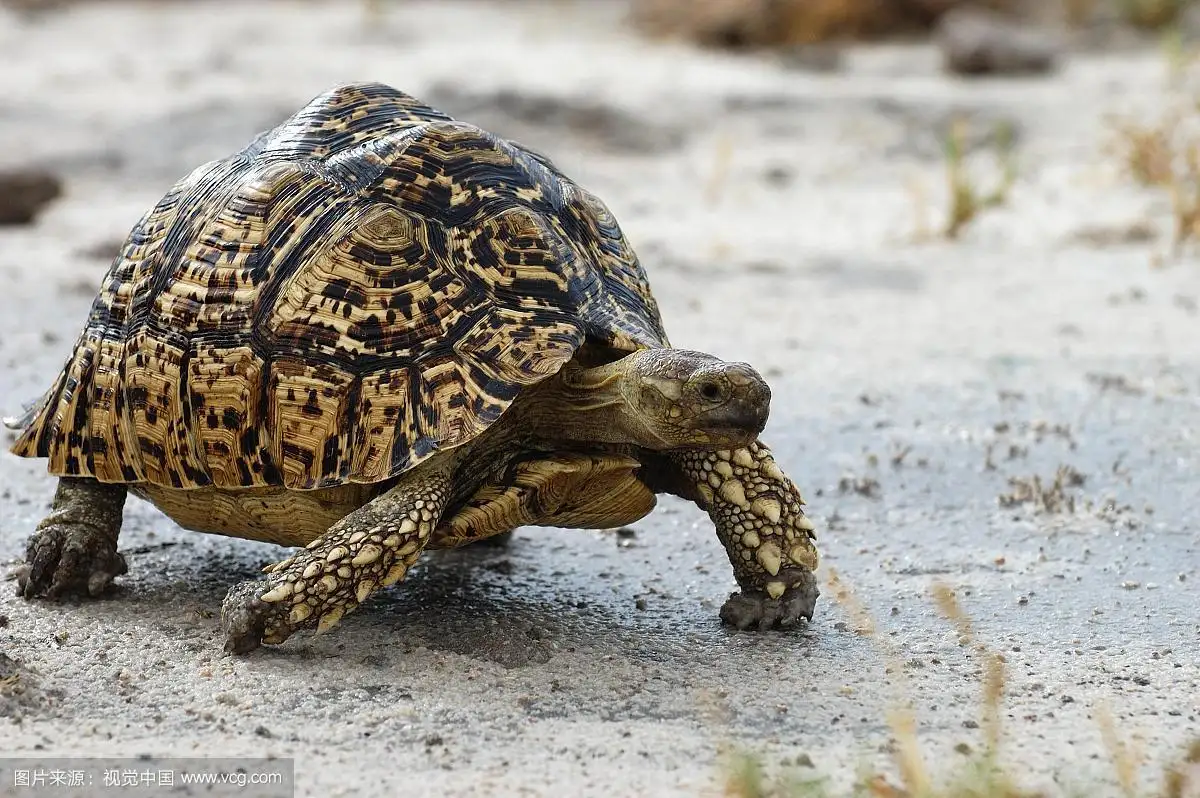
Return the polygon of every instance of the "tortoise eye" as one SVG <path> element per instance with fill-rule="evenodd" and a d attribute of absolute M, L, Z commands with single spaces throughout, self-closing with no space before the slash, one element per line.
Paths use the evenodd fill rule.
<path fill-rule="evenodd" d="M 721 399 L 723 395 L 723 391 L 720 385 L 714 382 L 707 382 L 702 384 L 699 390 L 702 397 L 707 400 L 714 401 Z"/>

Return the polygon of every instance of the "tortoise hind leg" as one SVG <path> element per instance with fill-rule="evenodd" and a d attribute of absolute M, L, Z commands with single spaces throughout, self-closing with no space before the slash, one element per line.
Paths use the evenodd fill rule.
<path fill-rule="evenodd" d="M 127 573 L 127 563 L 116 549 L 127 492 L 125 485 L 101 483 L 93 479 L 61 477 L 59 481 L 51 511 L 39 524 L 27 543 L 26 564 L 17 571 L 17 594 L 27 599 L 38 597 L 56 598 L 65 595 L 98 596 L 108 588 L 115 576 Z"/>
<path fill-rule="evenodd" d="M 510 543 L 514 535 L 514 528 L 471 541 L 471 545 L 480 546 L 489 548 L 502 549 L 506 548 Z"/>
<path fill-rule="evenodd" d="M 613 454 L 556 453 L 514 462 L 499 479 L 481 486 L 470 500 L 439 525 L 431 544 L 432 548 L 451 548 L 493 540 L 519 526 L 554 526 L 566 528 L 605 528 L 633 523 L 648 514 L 655 507 L 656 497 L 634 474 L 642 465 L 634 458 Z"/>
<path fill-rule="evenodd" d="M 399 483 L 331 526 L 328 531 L 288 558 L 268 568 L 267 579 L 244 582 L 231 588 L 222 604 L 221 623 L 226 636 L 225 650 L 234 653 L 248 653 L 263 643 L 280 645 L 296 630 L 316 626 L 318 633 L 328 631 L 339 623 L 344 614 L 357 608 L 378 588 L 391 586 L 402 579 L 425 547 L 444 510 L 451 493 L 453 467 L 446 461 L 430 461 L 405 475 Z"/>

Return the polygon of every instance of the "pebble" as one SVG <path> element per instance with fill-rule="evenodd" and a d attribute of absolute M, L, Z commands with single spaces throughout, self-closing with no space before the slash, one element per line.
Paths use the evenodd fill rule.
<path fill-rule="evenodd" d="M 779 54 L 779 61 L 785 67 L 792 70 L 825 73 L 837 72 L 844 68 L 843 48 L 829 43 L 809 43 L 807 44 L 797 44 L 785 47 Z"/>
<path fill-rule="evenodd" d="M 977 8 L 959 8 L 946 13 L 939 22 L 935 37 L 942 54 L 944 68 L 949 72 L 961 75 L 982 75 L 989 74 L 1008 75 L 1049 73 L 1057 67 L 1060 44 L 1053 36 L 1042 31 L 1029 29 L 1002 14 Z"/>
<path fill-rule="evenodd" d="M 14 226 L 31 224 L 45 207 L 62 194 L 62 182 L 56 175 L 43 169 L 31 168 L 14 168 L 0 171 L 0 225 Z"/>

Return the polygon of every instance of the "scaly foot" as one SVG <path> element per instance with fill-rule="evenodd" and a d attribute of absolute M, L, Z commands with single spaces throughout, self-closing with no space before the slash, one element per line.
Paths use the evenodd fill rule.
<path fill-rule="evenodd" d="M 325 534 L 281 562 L 268 568 L 267 579 L 241 583 L 230 590 L 222 604 L 221 623 L 226 636 L 225 651 L 242 654 L 265 644 L 281 644 L 296 630 L 315 627 L 318 633 L 330 630 L 378 589 L 388 587 L 403 579 L 425 546 L 442 513 L 449 491 L 450 462 L 430 464 L 408 475 L 403 481 L 335 524 Z"/>
<path fill-rule="evenodd" d="M 116 549 L 115 541 L 108 535 L 87 527 L 75 526 L 49 525 L 39 530 L 27 543 L 26 564 L 17 570 L 17 594 L 27 599 L 38 597 L 55 598 L 70 595 L 94 597 L 102 594 L 108 589 L 115 577 L 127 573 L 127 564 L 124 558 Z"/>
<path fill-rule="evenodd" d="M 25 564 L 17 570 L 17 594 L 29 600 L 37 597 L 56 598 L 68 595 L 94 597 L 106 592 L 115 577 L 126 573 L 128 569 L 124 558 L 116 549 L 126 491 L 123 486 L 105 485 L 93 480 L 62 478 L 59 483 L 50 513 L 40 524 L 27 543 Z"/>
<path fill-rule="evenodd" d="M 242 582 L 229 590 L 223 602 L 221 612 L 221 626 L 226 636 L 225 651 L 237 654 L 247 653 L 259 647 L 267 637 L 267 642 L 274 642 L 272 636 L 286 626 L 290 609 L 288 605 L 281 603 L 266 603 L 259 598 L 271 590 L 271 584 L 265 580 Z"/>
<path fill-rule="evenodd" d="M 765 592 L 754 590 L 732 594 L 721 608 L 720 617 L 723 622 L 740 630 L 754 628 L 762 632 L 772 628 L 787 628 L 797 625 L 802 617 L 807 621 L 812 620 L 816 600 L 820 594 L 815 578 L 811 573 L 801 569 L 790 569 L 780 573 L 778 579 L 786 579 L 793 584 L 777 598 L 773 598 Z"/>
<path fill-rule="evenodd" d="M 315 627 L 319 634 L 337 625 L 345 614 L 354 610 L 376 589 L 390 586 L 402 579 L 417 555 L 419 547 L 415 541 L 402 554 L 396 551 L 398 535 L 381 532 L 352 541 L 345 535 L 331 537 L 329 533 L 320 539 L 316 549 L 304 549 L 271 568 L 269 579 L 244 582 L 231 588 L 222 604 L 221 621 L 226 637 L 225 650 L 232 653 L 248 653 L 263 644 L 281 644 L 296 631 Z"/>

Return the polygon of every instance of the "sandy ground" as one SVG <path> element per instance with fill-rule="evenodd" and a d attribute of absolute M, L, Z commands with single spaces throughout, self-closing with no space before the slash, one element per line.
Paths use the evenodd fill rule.
<path fill-rule="evenodd" d="M 546 152 L 611 205 L 647 266 L 674 343 L 752 362 L 771 378 L 775 400 L 766 438 L 808 497 L 823 554 L 877 619 L 876 641 L 825 592 L 812 625 L 786 634 L 735 633 L 720 627 L 716 611 L 735 583 L 705 516 L 681 501 L 663 500 L 630 542 L 602 532 L 522 529 L 509 549 L 442 554 L 325 637 L 302 636 L 244 659 L 224 656 L 215 612 L 227 588 L 283 554 L 273 547 L 181 532 L 149 506 L 130 500 L 122 543 L 132 569 L 112 598 L 94 603 L 28 603 L 0 593 L 0 651 L 17 661 L 27 692 L 1 699 L 0 749 L 23 754 L 295 756 L 300 795 L 704 795 L 719 789 L 724 746 L 756 749 L 770 766 L 848 786 L 863 763 L 890 768 L 893 736 L 885 721 L 903 671 L 934 769 L 947 769 L 978 744 L 979 665 L 929 599 L 935 581 L 956 587 L 983 640 L 1004 653 L 1009 669 L 1005 756 L 1030 785 L 1056 794 L 1113 779 L 1095 718 L 1105 704 L 1146 757 L 1146 778 L 1200 727 L 1200 575 L 1195 507 L 1200 496 L 1199 270 L 1194 260 L 1152 269 L 1170 228 L 1167 200 L 1121 181 L 1104 147 L 1108 112 L 1153 117 L 1169 102 L 1162 55 L 1155 51 L 1073 57 L 1054 78 L 966 83 L 940 77 L 935 52 L 919 46 L 852 50 L 842 71 L 823 75 L 638 40 L 619 25 L 619 4 L 441 2 L 392 4 L 384 20 L 366 22 L 357 3 L 101 3 L 31 21 L 0 11 L 0 151 L 7 162 L 50 162 L 68 178 L 67 194 L 33 227 L 0 230 L 0 405 L 11 411 L 42 391 L 63 361 L 114 248 L 146 206 L 196 163 L 226 154 L 336 81 L 378 79 Z M 936 223 L 946 202 L 939 133 L 955 113 L 971 114 L 979 132 L 1007 119 L 1018 131 L 1020 175 L 1008 206 L 984 214 L 956 243 L 916 238 L 923 216 Z M 41 463 L 0 456 L 0 558 L 14 563 L 54 491 Z M 1061 464 L 1083 474 L 1074 513 L 1000 506 L 1011 477 L 1050 480 Z M 1160 231 L 1160 241 L 1096 246 L 1081 231 L 1119 231 L 1144 219 Z"/>

